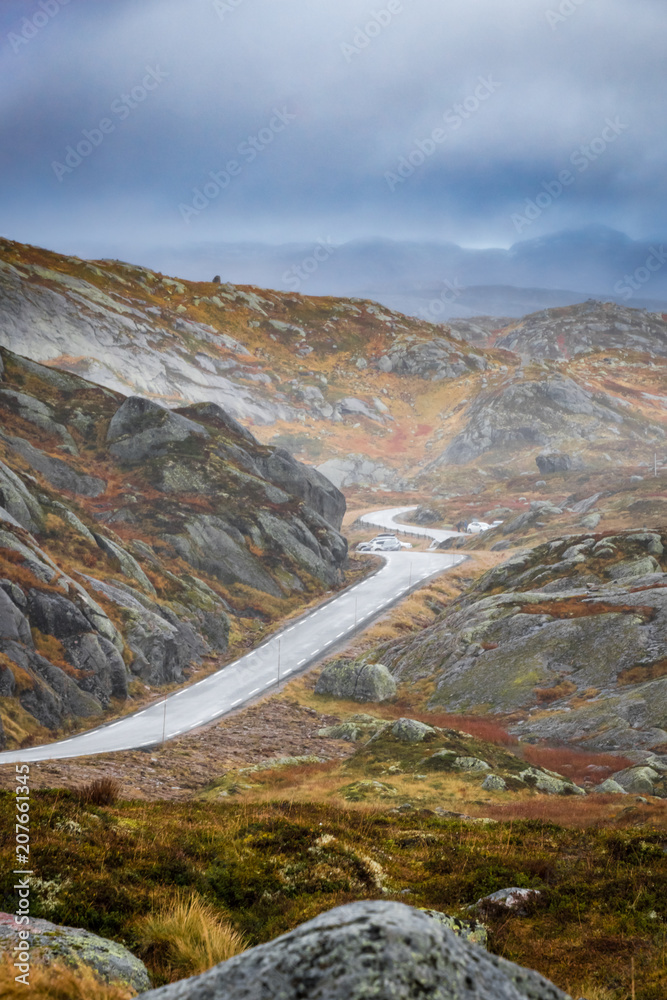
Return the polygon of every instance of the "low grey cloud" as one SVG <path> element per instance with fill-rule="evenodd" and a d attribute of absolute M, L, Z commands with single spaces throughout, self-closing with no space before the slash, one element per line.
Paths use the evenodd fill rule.
<path fill-rule="evenodd" d="M 1 216 L 5 235 L 72 251 L 106 243 L 130 251 L 164 240 L 173 244 L 190 240 L 318 239 L 326 233 L 340 240 L 374 234 L 507 246 L 518 238 L 589 223 L 605 223 L 643 237 L 666 232 L 663 0 L 515 0 L 506 4 L 483 0 L 465 6 L 452 0 L 340 0 L 334 5 L 292 0 L 147 0 L 140 5 L 118 0 L 8 0 L 0 11 Z M 232 161 L 241 168 L 187 220 L 181 206 L 191 204 Z M 544 206 L 526 230 L 518 233 L 516 220 L 537 197 Z M 546 195 L 565 170 L 574 178 L 548 206 Z M 276 115 L 289 116 L 289 126 L 268 136 Z M 69 149 L 73 169 L 58 172 L 53 163 L 65 164 Z M 392 187 L 387 174 L 401 177 Z"/>

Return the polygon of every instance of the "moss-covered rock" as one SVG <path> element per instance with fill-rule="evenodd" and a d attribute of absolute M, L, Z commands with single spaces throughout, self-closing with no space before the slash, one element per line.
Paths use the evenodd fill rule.
<path fill-rule="evenodd" d="M 145 1000 L 246 1000 L 296 1000 L 307 995 L 312 1000 L 345 1000 L 370 997 L 410 1000 L 420 995 L 435 1000 L 500 1000 L 568 1000 L 565 994 L 536 973 L 492 955 L 454 933 L 439 918 L 396 902 L 369 901 L 353 903 L 324 913 L 280 938 L 236 957 L 193 979 L 165 987 L 145 995 Z"/>
<path fill-rule="evenodd" d="M 83 966 L 91 969 L 106 983 L 119 985 L 138 991 L 149 989 L 151 984 L 146 968 L 142 962 L 121 944 L 93 934 L 86 930 L 57 925 L 47 920 L 31 918 L 30 924 L 32 960 L 48 963 L 55 961 L 60 961 L 75 968 Z M 13 917 L 8 914 L 0 913 L 0 953 L 10 954 L 16 942 L 16 926 Z"/>
<path fill-rule="evenodd" d="M 397 689 L 395 681 L 388 669 L 382 663 L 370 663 L 363 660 L 337 660 L 325 666 L 317 681 L 314 693 L 321 695 L 327 695 L 335 698 L 360 702 L 383 702 L 395 697 Z"/>

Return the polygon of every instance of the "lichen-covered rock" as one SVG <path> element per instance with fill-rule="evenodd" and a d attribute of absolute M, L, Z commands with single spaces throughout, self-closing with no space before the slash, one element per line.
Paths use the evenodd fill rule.
<path fill-rule="evenodd" d="M 654 557 L 649 555 L 645 557 L 621 562 L 613 566 L 608 570 L 608 574 L 612 580 L 623 580 L 636 577 L 642 577 L 660 571 L 660 565 Z"/>
<path fill-rule="evenodd" d="M 323 738 L 339 739 L 351 742 L 356 742 L 368 738 L 382 729 L 387 724 L 383 721 L 367 715 L 355 715 L 341 723 L 323 728 L 318 731 L 318 735 Z"/>
<path fill-rule="evenodd" d="M 150 989 L 150 980 L 145 965 L 126 948 L 118 943 L 98 936 L 85 930 L 55 924 L 47 920 L 31 918 L 30 924 L 31 940 L 31 960 L 48 964 L 54 961 L 59 961 L 76 968 L 81 966 L 90 968 L 105 982 L 137 991 Z M 0 953 L 10 954 L 16 942 L 16 926 L 13 916 L 0 912 Z"/>
<path fill-rule="evenodd" d="M 627 794 L 627 790 L 617 781 L 611 778 L 607 778 L 593 789 L 594 793 L 607 794 Z"/>
<path fill-rule="evenodd" d="M 500 890 L 480 899 L 470 908 L 480 913 L 491 913 L 498 908 L 506 909 L 524 916 L 527 912 L 527 905 L 537 902 L 541 895 L 539 891 L 527 888 L 512 887 Z"/>
<path fill-rule="evenodd" d="M 449 771 L 453 769 L 456 760 L 460 759 L 455 751 L 444 748 L 434 752 L 430 757 L 425 758 L 419 762 L 420 769 L 441 771 Z"/>
<path fill-rule="evenodd" d="M 474 920 L 466 920 L 443 913 L 439 911 L 420 907 L 420 912 L 423 912 L 450 930 L 457 936 L 468 942 L 486 948 L 488 941 L 488 930 L 481 922 Z"/>
<path fill-rule="evenodd" d="M 207 438 L 209 434 L 205 427 L 150 400 L 143 397 L 134 396 L 126 399 L 113 416 L 108 428 L 107 437 L 111 454 L 123 463 L 134 464 L 166 454 L 168 446 L 185 442 L 192 438 Z"/>
<path fill-rule="evenodd" d="M 406 718 L 401 718 L 394 723 L 391 727 L 391 734 L 396 738 L 402 742 L 409 743 L 415 743 L 423 741 L 428 736 L 435 735 L 435 729 L 419 721 Z"/>
<path fill-rule="evenodd" d="M 611 776 L 613 780 L 623 788 L 626 792 L 643 795 L 648 794 L 653 794 L 654 790 L 654 783 L 660 776 L 659 772 L 653 768 L 648 766 L 638 766 L 625 769 L 615 773 Z"/>
<path fill-rule="evenodd" d="M 507 789 L 507 784 L 503 778 L 494 774 L 488 774 L 484 780 L 481 786 L 484 791 L 503 791 Z"/>
<path fill-rule="evenodd" d="M 547 773 L 536 768 L 531 767 L 519 773 L 519 778 L 527 784 L 535 788 L 536 790 L 545 794 L 560 795 L 586 795 L 586 791 L 573 783 L 553 774 Z"/>
<path fill-rule="evenodd" d="M 484 761 L 478 758 L 469 756 L 458 756 L 453 762 L 453 767 L 458 770 L 476 772 L 490 771 L 490 765 Z"/>
<path fill-rule="evenodd" d="M 388 669 L 382 664 L 345 660 L 338 660 L 327 665 L 318 678 L 315 689 L 316 694 L 360 702 L 383 702 L 395 697 L 397 689 L 395 681 Z"/>
<path fill-rule="evenodd" d="M 346 801 L 357 802 L 366 800 L 369 797 L 384 799 L 395 797 L 398 793 L 397 789 L 390 785 L 376 780 L 365 779 L 347 785 L 340 789 L 340 794 Z"/>
<path fill-rule="evenodd" d="M 373 997 L 377 1000 L 413 1000 L 417 997 L 444 1000 L 568 1000 L 567 995 L 536 973 L 506 961 L 457 936 L 433 916 L 396 902 L 362 901 L 325 912 L 286 935 L 233 958 L 198 977 L 172 984 L 144 995 L 143 1000 L 301 1000 L 360 1000 Z"/>

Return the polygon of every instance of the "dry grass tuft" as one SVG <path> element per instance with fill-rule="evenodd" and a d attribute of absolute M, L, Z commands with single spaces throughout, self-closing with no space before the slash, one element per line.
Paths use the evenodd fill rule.
<path fill-rule="evenodd" d="M 118 800 L 121 790 L 121 786 L 117 779 L 107 776 L 95 779 L 81 788 L 79 792 L 79 796 L 83 804 L 101 806 L 107 806 L 115 804 Z"/>
<path fill-rule="evenodd" d="M 130 1000 L 137 993 L 124 987 L 105 984 L 87 966 L 74 969 L 59 964 L 47 965 L 31 965 L 28 987 L 15 981 L 16 972 L 11 957 L 7 956 L 0 964 L 0 996 L 5 1000 L 24 1000 L 29 996 L 31 1000 Z"/>
<path fill-rule="evenodd" d="M 247 941 L 225 920 L 220 918 L 219 911 L 196 895 L 190 896 L 183 894 L 174 902 L 140 919 L 137 924 L 137 929 L 141 955 L 165 981 L 172 982 L 191 976 L 201 974 L 215 965 L 243 952 L 247 947 Z"/>

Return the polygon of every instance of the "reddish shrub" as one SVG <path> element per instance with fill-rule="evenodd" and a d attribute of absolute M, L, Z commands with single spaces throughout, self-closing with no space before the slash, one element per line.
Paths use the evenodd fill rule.
<path fill-rule="evenodd" d="M 413 711 L 405 713 L 411 717 L 430 725 L 446 729 L 462 730 L 479 739 L 495 744 L 505 746 L 512 746 L 518 744 L 518 739 L 507 732 L 500 722 L 488 716 L 472 716 L 433 712 L 429 713 L 417 713 Z"/>
<path fill-rule="evenodd" d="M 561 774 L 579 784 L 586 780 L 598 785 L 611 774 L 634 764 L 627 758 L 613 754 L 591 753 L 565 748 L 544 747 L 525 745 L 523 749 L 523 755 L 527 762 L 539 767 L 543 767 Z"/>

